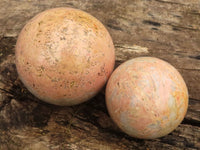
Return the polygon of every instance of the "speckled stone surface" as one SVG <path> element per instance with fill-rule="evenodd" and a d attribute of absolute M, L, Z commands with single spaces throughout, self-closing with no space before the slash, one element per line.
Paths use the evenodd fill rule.
<path fill-rule="evenodd" d="M 20 78 L 27 88 L 36 96 L 42 100 L 46 101 L 46 102 L 58 105 L 73 105 L 81 103 L 95 96 L 104 85 L 105 84 L 113 69 L 115 60 L 115 54 L 112 40 L 108 32 L 101 22 L 87 13 L 76 9 L 68 8 L 57 8 L 53 9 L 47 10 L 37 15 L 27 23 L 20 33 L 16 46 L 16 65 Z"/>
<path fill-rule="evenodd" d="M 183 79 L 177 70 L 172 66 L 168 63 L 162 60 L 156 58 L 150 57 L 139 57 L 134 59 L 133 59 L 126 62 L 121 65 L 114 71 L 109 80 L 106 89 L 106 102 L 109 113 L 111 117 L 118 126 L 126 133 L 131 136 L 138 138 L 147 139 L 151 139 L 161 137 L 171 132 L 180 124 L 184 117 L 186 113 L 188 105 L 188 93 L 186 85 Z"/>

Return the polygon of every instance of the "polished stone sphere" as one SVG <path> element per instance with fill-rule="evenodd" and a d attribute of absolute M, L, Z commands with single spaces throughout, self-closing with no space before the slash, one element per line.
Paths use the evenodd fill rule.
<path fill-rule="evenodd" d="M 113 120 L 118 126 L 124 132 L 133 137 L 143 139 L 152 139 L 161 137 L 166 135 L 173 131 L 182 121 L 186 113 L 188 106 L 188 91 L 185 83 L 182 77 L 178 71 L 174 67 L 168 63 L 160 59 L 151 57 L 140 57 L 130 60 L 129 60 L 122 64 L 114 71 L 109 80 L 106 89 L 106 102 L 109 114 Z"/>
<path fill-rule="evenodd" d="M 102 89 L 113 70 L 115 61 L 115 54 L 113 42 L 108 32 L 102 23 L 94 17 L 83 11 L 76 9 L 62 7 L 64 8 L 54 8 L 40 13 L 30 20 L 24 27 L 19 35 L 16 46 L 16 65 L 19 76 L 21 80 L 31 93 L 40 99 L 48 103 L 64 106 L 69 106 L 82 103 L 92 98 Z"/>

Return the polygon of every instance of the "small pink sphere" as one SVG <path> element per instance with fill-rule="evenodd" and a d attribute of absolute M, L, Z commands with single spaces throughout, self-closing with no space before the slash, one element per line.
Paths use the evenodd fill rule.
<path fill-rule="evenodd" d="M 119 66 L 113 73 L 110 78 L 107 85 L 106 90 L 106 102 L 109 113 L 114 122 L 118 125 L 121 130 L 133 137 L 144 139 L 152 139 L 164 136 L 171 132 L 180 124 L 184 117 L 187 111 L 188 105 L 188 91 L 185 83 L 182 77 L 176 69 L 168 63 L 162 60 L 156 58 L 150 57 L 140 57 L 128 61 Z"/>
<path fill-rule="evenodd" d="M 82 103 L 88 100 L 97 94 L 105 84 L 113 70 L 115 61 L 115 54 L 113 42 L 108 32 L 102 23 L 89 14 L 80 10 L 69 8 L 54 8 L 40 13 L 29 21 L 22 30 L 18 38 L 16 46 L 16 66 L 20 78 L 29 91 L 42 100 L 49 103 L 59 105 L 66 105 L 68 106 Z"/>

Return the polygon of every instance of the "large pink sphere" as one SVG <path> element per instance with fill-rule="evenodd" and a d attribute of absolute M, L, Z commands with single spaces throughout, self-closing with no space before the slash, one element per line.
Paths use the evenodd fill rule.
<path fill-rule="evenodd" d="M 95 96 L 105 84 L 110 75 L 113 70 L 115 59 L 115 54 L 112 40 L 108 32 L 101 22 L 87 13 L 80 10 L 69 8 L 57 8 L 53 9 L 47 10 L 37 15 L 26 24 L 19 35 L 16 46 L 16 64 L 18 73 L 20 78 L 27 88 L 31 92 L 37 97 L 46 102 L 58 105 L 73 105 L 81 103 Z"/>
<path fill-rule="evenodd" d="M 113 73 L 110 78 L 107 85 L 106 90 L 106 102 L 109 113 L 111 117 L 114 121 L 119 127 L 123 131 L 129 135 L 137 138 L 146 139 L 151 139 L 161 137 L 171 132 L 180 124 L 184 117 L 186 113 L 188 105 L 188 93 L 186 85 L 183 79 L 177 70 L 172 66 L 168 63 L 162 60 L 156 58 L 150 57 L 140 57 L 128 61 L 119 66 Z"/>

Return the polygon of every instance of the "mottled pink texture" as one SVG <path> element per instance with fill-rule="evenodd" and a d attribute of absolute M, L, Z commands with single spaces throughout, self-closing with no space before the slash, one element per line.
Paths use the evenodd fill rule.
<path fill-rule="evenodd" d="M 186 113 L 188 105 L 188 93 L 186 85 L 183 79 L 177 70 L 172 66 L 168 63 L 159 59 L 151 57 L 140 57 L 128 61 L 119 66 L 113 73 L 110 78 L 107 85 L 106 90 L 106 102 L 109 113 L 111 117 L 118 126 L 125 132 L 131 136 L 138 138 L 147 139 L 151 139 L 161 137 L 171 132 L 180 124 L 184 117 Z"/>
<path fill-rule="evenodd" d="M 87 13 L 76 9 L 68 8 L 56 8 L 54 9 L 47 10 L 39 14 L 29 21 L 22 30 L 18 38 L 16 46 L 16 64 L 18 73 L 20 78 L 27 88 L 37 97 L 46 102 L 58 105 L 73 105 L 81 103 L 95 96 L 105 84 L 114 68 L 115 57 L 114 46 L 111 38 L 108 32 L 101 22 L 100 22 L 95 18 Z"/>

